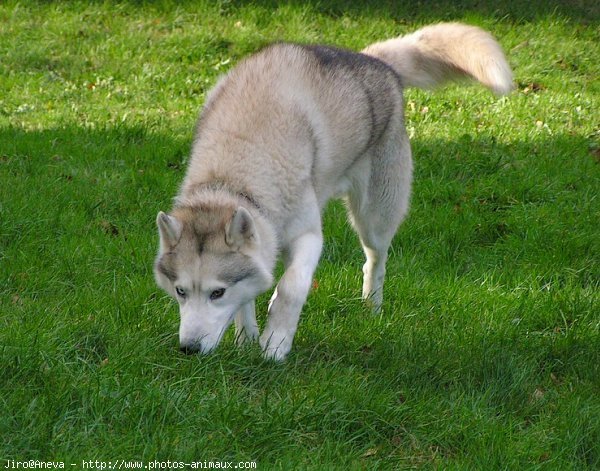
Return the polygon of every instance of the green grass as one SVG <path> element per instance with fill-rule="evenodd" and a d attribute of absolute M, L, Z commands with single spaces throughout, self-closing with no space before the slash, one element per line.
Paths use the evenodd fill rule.
<path fill-rule="evenodd" d="M 45 459 L 77 463 L 83 460 L 256 460 L 260 469 L 598 469 L 600 465 L 600 141 L 600 25 L 598 4 L 591 1 L 555 1 L 374 2 L 255 2 L 2 2 L 0 11 L 0 460 Z M 177 308 L 154 284 L 151 267 L 157 244 L 154 218 L 159 209 L 168 209 L 182 179 L 195 121 L 209 87 L 243 56 L 276 39 L 326 43 L 355 48 L 441 20 L 467 21 L 490 30 L 499 38 L 514 68 L 519 90 L 501 100 L 478 87 L 453 86 L 433 93 L 408 90 L 406 115 L 417 165 L 412 210 L 391 247 L 383 316 L 372 316 L 360 301 L 362 253 L 340 204 L 331 204 L 325 215 L 326 246 L 290 357 L 284 365 L 264 362 L 257 347 L 238 351 L 230 334 L 214 355 L 186 357 L 177 352 Z M 267 295 L 259 299 L 259 323 L 264 323 Z"/>

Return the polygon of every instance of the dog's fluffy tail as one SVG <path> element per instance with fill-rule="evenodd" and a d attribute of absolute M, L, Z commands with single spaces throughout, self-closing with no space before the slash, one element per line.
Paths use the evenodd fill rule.
<path fill-rule="evenodd" d="M 476 27 L 458 23 L 442 23 L 422 28 L 411 34 L 369 45 L 362 53 L 378 58 L 392 67 L 401 77 L 405 86 L 413 86 L 421 88 L 432 88 L 447 81 L 467 77 L 475 79 L 498 95 L 503 95 L 513 89 L 512 73 L 500 46 L 488 32 Z"/>

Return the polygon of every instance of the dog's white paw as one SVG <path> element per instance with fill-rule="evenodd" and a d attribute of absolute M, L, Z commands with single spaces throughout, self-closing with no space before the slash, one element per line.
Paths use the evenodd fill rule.
<path fill-rule="evenodd" d="M 263 354 L 266 359 L 273 360 L 279 362 L 284 360 L 291 349 L 293 337 L 286 332 L 276 331 L 264 331 L 259 340 L 260 345 L 263 351 Z"/>

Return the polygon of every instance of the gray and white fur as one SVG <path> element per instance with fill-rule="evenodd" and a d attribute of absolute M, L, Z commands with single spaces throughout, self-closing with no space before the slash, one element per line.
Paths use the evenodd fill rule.
<path fill-rule="evenodd" d="M 371 45 L 360 53 L 330 47 L 277 43 L 243 60 L 219 81 L 208 96 L 197 127 L 186 176 L 171 212 L 157 217 L 161 245 L 155 264 L 156 282 L 177 300 L 180 306 L 179 344 L 183 350 L 208 352 L 217 346 L 228 326 L 235 322 L 238 343 L 258 339 L 266 357 L 282 361 L 291 349 L 301 310 L 309 291 L 323 245 L 321 212 L 329 199 L 341 196 L 346 202 L 350 220 L 358 234 L 366 257 L 362 296 L 377 311 L 381 308 L 387 251 L 395 233 L 408 210 L 412 176 L 411 150 L 403 118 L 403 89 L 410 86 L 430 88 L 450 80 L 472 77 L 499 95 L 512 90 L 512 73 L 500 47 L 490 34 L 478 28 L 456 23 L 445 23 L 426 27 L 409 35 Z M 281 257 L 285 270 L 271 298 L 266 325 L 260 336 L 254 310 L 255 297 L 272 287 L 275 262 Z"/>

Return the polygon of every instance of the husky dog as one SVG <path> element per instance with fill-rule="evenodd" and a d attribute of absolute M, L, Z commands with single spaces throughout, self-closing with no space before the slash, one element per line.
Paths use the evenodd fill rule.
<path fill-rule="evenodd" d="M 157 222 L 161 245 L 155 264 L 156 282 L 180 303 L 179 342 L 184 352 L 209 352 L 218 345 L 226 329 L 234 320 L 238 344 L 258 338 L 266 357 L 282 361 L 291 349 L 301 310 L 310 289 L 323 244 L 321 212 L 329 199 L 340 196 L 345 200 L 351 222 L 359 236 L 366 257 L 362 296 L 376 311 L 380 310 L 387 252 L 393 237 L 408 209 L 412 175 L 411 150 L 403 119 L 403 88 L 411 86 L 429 88 L 460 77 L 472 77 L 499 95 L 508 93 L 513 86 L 511 70 L 498 43 L 490 34 L 476 27 L 455 23 L 444 23 L 426 27 L 411 34 L 371 45 L 359 53 L 331 47 L 276 43 L 247 58 L 219 80 L 207 98 L 197 126 L 186 176 L 170 213 L 159 212 Z M 271 297 L 265 329 L 260 337 L 255 315 L 255 297 L 272 287 L 274 266 L 280 256 L 285 270 Z"/>

